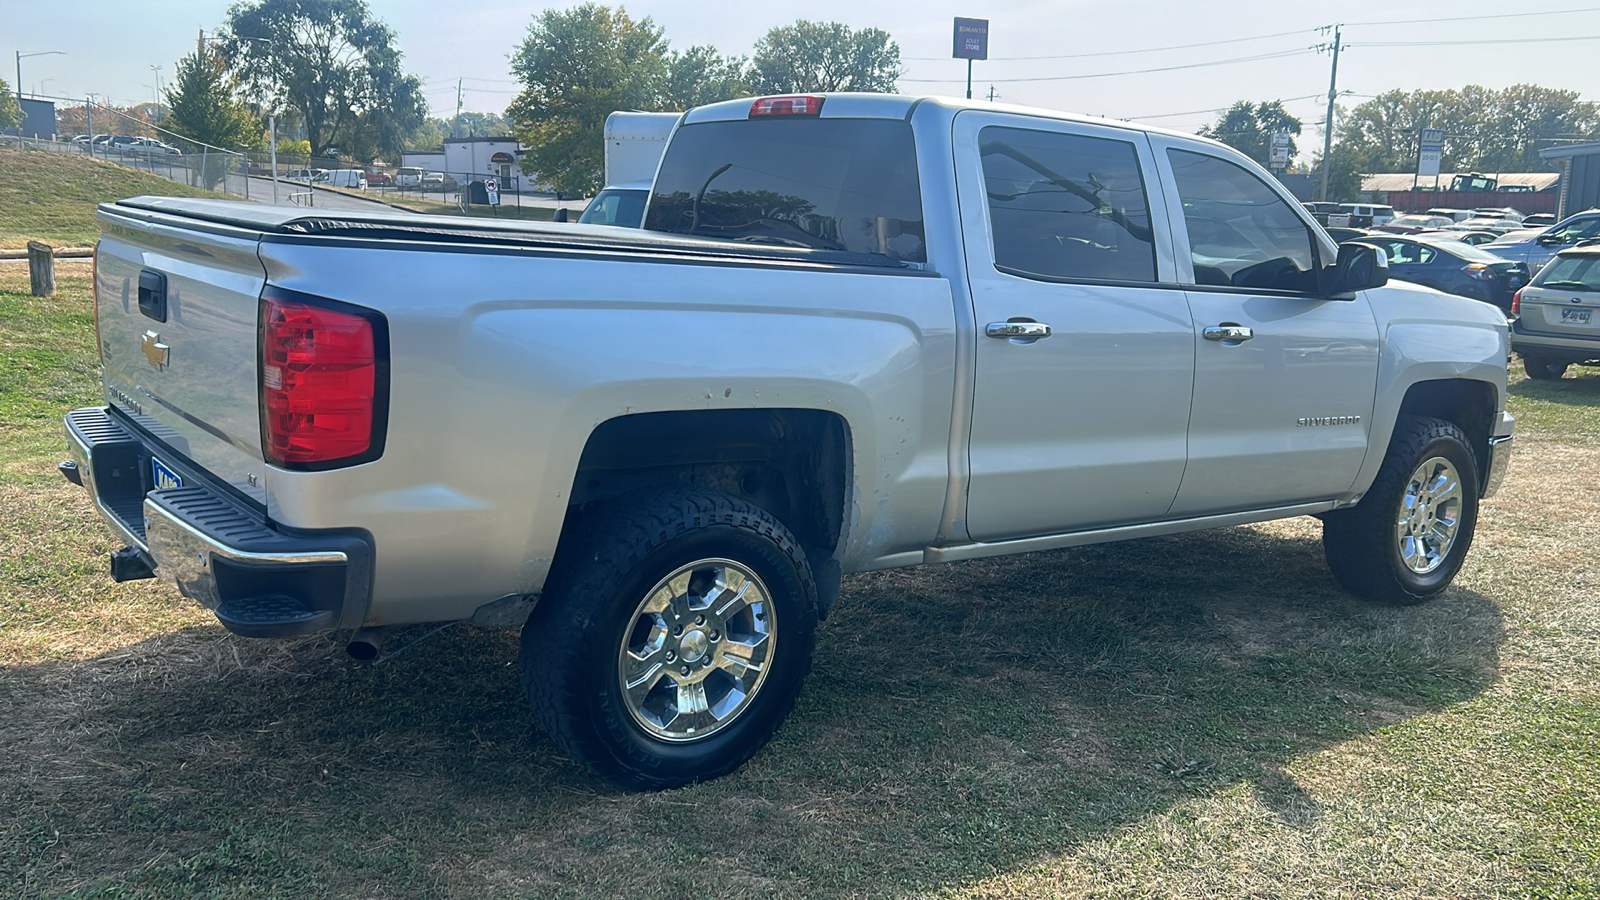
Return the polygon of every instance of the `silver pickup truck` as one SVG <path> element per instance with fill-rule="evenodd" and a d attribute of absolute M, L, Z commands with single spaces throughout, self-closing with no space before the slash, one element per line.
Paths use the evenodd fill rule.
<path fill-rule="evenodd" d="M 1419 603 L 1449 585 L 1471 544 L 1478 504 L 1502 479 L 1514 423 L 1505 409 L 1508 348 L 1504 316 L 1484 304 L 1396 283 L 1373 247 L 1335 244 L 1271 176 L 1226 146 L 1194 136 L 1039 110 L 898 96 L 826 95 L 722 102 L 685 113 L 668 144 L 640 230 L 343 213 L 194 200 L 138 198 L 101 206 L 95 290 L 106 405 L 66 416 L 71 460 L 62 464 L 128 546 L 111 560 L 116 579 L 157 576 L 208 607 L 231 632 L 260 638 L 347 629 L 352 652 L 371 657 L 385 627 L 450 620 L 522 628 L 524 682 L 538 716 L 560 743 L 603 775 L 633 788 L 664 788 L 730 772 L 760 748 L 788 714 L 809 669 L 815 626 L 835 602 L 843 573 L 1018 553 L 1305 515 L 1321 516 L 1331 572 L 1352 592 L 1382 603 Z"/>

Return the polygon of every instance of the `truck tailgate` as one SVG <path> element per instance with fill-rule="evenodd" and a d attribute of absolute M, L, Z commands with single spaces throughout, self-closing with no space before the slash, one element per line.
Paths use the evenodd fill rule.
<path fill-rule="evenodd" d="M 179 218 L 142 215 L 132 219 L 102 206 L 100 218 L 105 233 L 97 249 L 96 304 L 107 402 L 125 413 L 178 456 L 185 457 L 257 501 L 265 503 L 258 403 L 257 318 L 266 273 L 257 255 L 258 232 L 215 223 L 186 223 Z M 151 486 L 164 487 L 159 464 Z"/>

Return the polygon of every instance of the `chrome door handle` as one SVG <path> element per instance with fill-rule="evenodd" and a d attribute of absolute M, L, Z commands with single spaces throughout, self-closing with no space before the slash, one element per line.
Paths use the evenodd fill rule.
<path fill-rule="evenodd" d="M 1232 323 L 1225 323 L 1217 326 L 1208 326 L 1203 329 L 1203 336 L 1206 340 L 1230 343 L 1237 343 L 1253 339 L 1253 331 L 1250 327 L 1242 326 Z"/>
<path fill-rule="evenodd" d="M 986 327 L 986 335 L 991 338 L 1010 339 L 1038 339 L 1048 337 L 1053 333 L 1050 325 L 1032 321 L 1008 321 L 988 323 Z"/>

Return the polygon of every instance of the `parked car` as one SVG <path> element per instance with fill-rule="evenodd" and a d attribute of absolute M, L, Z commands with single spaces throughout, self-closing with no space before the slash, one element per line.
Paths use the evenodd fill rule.
<path fill-rule="evenodd" d="M 1472 218 L 1485 219 L 1501 219 L 1513 222 L 1523 222 L 1526 217 L 1522 212 L 1511 207 L 1481 207 L 1474 209 Z"/>
<path fill-rule="evenodd" d="M 115 135 L 110 138 L 109 146 L 113 149 L 118 150 L 125 150 L 132 146 L 139 138 L 129 135 Z"/>
<path fill-rule="evenodd" d="M 1486 231 L 1499 235 L 1522 229 L 1521 222 L 1500 218 L 1480 218 L 1466 219 L 1453 227 L 1461 230 Z"/>
<path fill-rule="evenodd" d="M 78 135 L 73 138 L 71 142 L 81 145 L 87 145 L 92 141 L 92 136 L 88 135 Z"/>
<path fill-rule="evenodd" d="M 1361 240 L 1372 234 L 1368 230 L 1338 226 L 1330 226 L 1325 229 L 1334 240 L 1340 244 L 1353 240 Z"/>
<path fill-rule="evenodd" d="M 1515 291 L 1529 281 L 1526 265 L 1505 260 L 1477 247 L 1455 241 L 1384 235 L 1374 235 L 1360 241 L 1383 249 L 1388 256 L 1390 277 L 1493 304 L 1505 310 L 1510 310 Z"/>
<path fill-rule="evenodd" d="M 1552 213 L 1534 213 L 1524 217 L 1523 222 L 1523 226 L 1528 228 L 1549 226 L 1557 223 L 1557 217 Z"/>
<path fill-rule="evenodd" d="M 333 187 L 338 187 L 365 190 L 368 185 L 363 171 L 358 169 L 337 169 L 328 171 L 323 181 Z"/>
<path fill-rule="evenodd" d="M 1375 231 L 1399 234 L 1414 234 L 1419 232 L 1439 229 L 1455 224 L 1449 217 L 1423 214 L 1408 214 L 1399 216 L 1384 224 L 1374 226 Z"/>
<path fill-rule="evenodd" d="M 1521 356 L 1526 373 L 1530 378 L 1545 380 L 1561 378 L 1570 365 L 1600 365 L 1600 243 L 1588 243 L 1579 247 L 1561 250 L 1514 299 L 1513 308 L 1516 318 L 1511 327 L 1511 349 Z"/>
<path fill-rule="evenodd" d="M 1357 203 L 1342 203 L 1341 208 L 1351 218 L 1346 224 L 1352 227 L 1374 227 L 1386 224 L 1393 220 L 1397 214 L 1393 207 L 1388 205 Z M 1330 224 L 1338 224 L 1330 220 Z"/>
<path fill-rule="evenodd" d="M 1484 248 L 1501 257 L 1526 263 L 1531 273 L 1535 273 L 1561 249 L 1591 238 L 1600 237 L 1600 207 L 1578 213 L 1542 230 L 1520 230 L 1507 233 Z"/>
<path fill-rule="evenodd" d="M 166 144 L 158 140 L 147 138 L 138 138 L 125 147 L 123 151 L 131 155 L 150 157 L 181 155 L 182 151 L 178 148 Z"/>
<path fill-rule="evenodd" d="M 454 178 L 446 173 L 436 172 L 425 172 L 421 178 L 420 189 L 424 191 L 447 191 L 459 189 L 459 185 Z"/>
<path fill-rule="evenodd" d="M 1456 228 L 1434 231 L 1419 232 L 1413 236 L 1422 239 L 1445 240 L 1459 241 L 1472 246 L 1476 246 L 1492 242 L 1501 236 L 1495 232 L 1478 230 L 1461 230 L 1458 225 Z"/>
<path fill-rule="evenodd" d="M 1302 204 L 1320 224 L 1328 225 L 1330 215 L 1343 215 L 1347 217 L 1338 203 L 1330 202 L 1307 201 Z"/>
<path fill-rule="evenodd" d="M 1449 217 L 1455 222 L 1460 222 L 1475 216 L 1475 211 L 1470 209 L 1448 208 L 1432 208 L 1425 211 L 1428 215 Z"/>
<path fill-rule="evenodd" d="M 116 136 L 109 134 L 102 134 L 94 137 L 91 142 L 93 146 L 102 148 L 109 147 Z"/>
<path fill-rule="evenodd" d="M 397 171 L 393 183 L 398 187 L 420 187 L 423 175 L 423 169 L 416 167 L 399 167 Z"/>
<path fill-rule="evenodd" d="M 321 183 L 327 180 L 329 170 L 318 168 L 302 168 L 290 170 L 284 178 L 293 181 L 298 181 L 314 183 Z"/>
<path fill-rule="evenodd" d="M 387 186 L 393 184 L 393 178 L 389 173 L 379 170 L 375 170 L 369 168 L 364 170 L 367 183 L 372 186 Z"/>

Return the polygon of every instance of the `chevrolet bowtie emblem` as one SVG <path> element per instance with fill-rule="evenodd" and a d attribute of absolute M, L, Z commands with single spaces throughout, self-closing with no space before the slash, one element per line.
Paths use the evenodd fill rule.
<path fill-rule="evenodd" d="M 148 330 L 143 337 L 141 345 L 141 350 L 152 366 L 159 371 L 163 370 L 169 365 L 170 357 L 170 348 L 168 344 L 162 342 L 158 333 Z"/>

